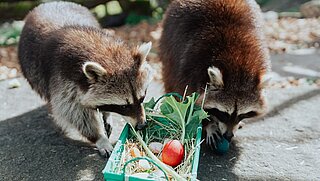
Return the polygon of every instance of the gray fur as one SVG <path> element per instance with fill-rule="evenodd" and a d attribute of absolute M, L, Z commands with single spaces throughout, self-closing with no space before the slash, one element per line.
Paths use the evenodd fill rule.
<path fill-rule="evenodd" d="M 102 154 L 110 153 L 113 148 L 107 137 L 105 126 L 110 126 L 104 123 L 109 114 L 98 110 L 97 107 L 106 104 L 136 104 L 134 109 L 135 113 L 130 115 L 127 120 L 134 125 L 144 120 L 145 116 L 141 104 L 133 101 L 143 96 L 149 83 L 150 70 L 148 66 L 140 66 L 140 64 L 147 64 L 145 60 L 141 61 L 138 57 L 145 57 L 146 54 L 140 55 L 137 49 L 131 50 L 120 40 L 108 34 L 101 30 L 99 25 L 88 9 L 76 4 L 68 2 L 52 2 L 40 5 L 30 12 L 26 18 L 26 23 L 23 29 L 19 45 L 19 58 L 22 71 L 33 89 L 39 93 L 41 97 L 48 101 L 55 123 L 65 132 L 67 136 L 73 139 L 79 139 L 93 143 Z M 93 62 L 93 67 L 84 68 L 88 62 Z"/>

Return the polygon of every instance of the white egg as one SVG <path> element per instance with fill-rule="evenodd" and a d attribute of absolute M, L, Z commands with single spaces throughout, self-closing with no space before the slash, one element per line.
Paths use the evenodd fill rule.
<path fill-rule="evenodd" d="M 159 177 L 165 177 L 165 173 L 164 175 L 163 171 L 159 170 L 155 170 L 157 171 L 152 172 Z"/>
<path fill-rule="evenodd" d="M 139 167 L 143 169 L 143 170 L 147 170 L 151 169 L 151 166 L 147 160 L 139 160 Z"/>
<path fill-rule="evenodd" d="M 151 142 L 149 145 L 150 150 L 155 154 L 157 154 L 161 152 L 163 147 L 163 144 L 158 142 Z"/>

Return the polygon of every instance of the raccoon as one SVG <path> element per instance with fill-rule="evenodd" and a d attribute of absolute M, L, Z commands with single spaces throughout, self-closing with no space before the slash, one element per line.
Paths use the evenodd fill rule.
<path fill-rule="evenodd" d="M 81 137 L 94 144 L 103 155 L 111 152 L 113 148 L 107 136 L 104 122 L 111 111 L 123 115 L 124 119 L 139 129 L 143 128 L 145 124 L 145 113 L 142 105 L 148 85 L 152 77 L 152 70 L 146 61 L 147 55 L 151 48 L 151 43 L 145 43 L 138 47 L 131 48 L 122 41 L 103 30 L 88 9 L 77 4 L 66 2 L 50 2 L 38 6 L 27 15 L 18 48 L 18 56 L 23 74 L 35 91 L 47 101 L 55 122 L 70 138 L 77 139 Z"/>
<path fill-rule="evenodd" d="M 224 137 L 230 142 L 234 134 L 235 130 L 237 130 L 242 120 L 249 118 L 253 118 L 263 114 L 267 110 L 267 105 L 264 94 L 264 88 L 267 82 L 265 75 L 270 69 L 269 55 L 264 43 L 264 38 L 262 34 L 262 17 L 259 7 L 254 0 L 176 0 L 171 3 L 166 12 L 163 24 L 163 30 L 160 42 L 160 59 L 163 64 L 163 79 L 166 92 L 176 92 L 183 94 L 187 85 L 188 87 L 187 93 L 197 92 L 200 93 L 201 97 L 205 97 L 204 109 L 209 113 L 211 122 L 203 124 L 207 133 L 206 141 L 212 148 L 216 148 L 216 143 Z M 204 95 L 206 86 L 207 86 L 206 96 Z"/>

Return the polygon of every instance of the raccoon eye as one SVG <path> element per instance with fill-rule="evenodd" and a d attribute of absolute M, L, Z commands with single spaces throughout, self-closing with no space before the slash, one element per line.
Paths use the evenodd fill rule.
<path fill-rule="evenodd" d="M 130 106 L 128 105 L 123 105 L 122 104 L 121 109 L 126 109 Z"/>
<path fill-rule="evenodd" d="M 242 119 L 250 118 L 254 117 L 258 115 L 258 113 L 254 111 L 250 111 L 250 112 L 244 114 L 240 114 L 238 117 L 239 120 L 244 120 Z"/>

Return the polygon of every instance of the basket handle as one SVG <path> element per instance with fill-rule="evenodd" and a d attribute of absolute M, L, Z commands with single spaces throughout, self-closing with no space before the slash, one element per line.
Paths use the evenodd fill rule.
<path fill-rule="evenodd" d="M 134 158 L 128 161 L 124 164 L 123 170 L 123 174 L 125 177 L 126 173 L 125 175 L 126 171 L 126 168 L 129 163 L 139 160 L 143 160 L 141 159 L 147 160 L 147 161 L 152 163 L 154 165 L 158 167 L 156 168 L 158 168 L 164 173 L 166 180 L 169 180 L 167 175 L 165 171 L 152 160 L 150 158 L 144 157 L 138 157 Z"/>
<path fill-rule="evenodd" d="M 173 93 L 169 93 L 165 94 L 158 98 L 156 102 L 155 101 L 155 105 L 163 98 L 165 97 L 174 96 L 178 97 L 181 101 L 183 98 L 180 94 L 176 92 L 171 92 Z"/>

